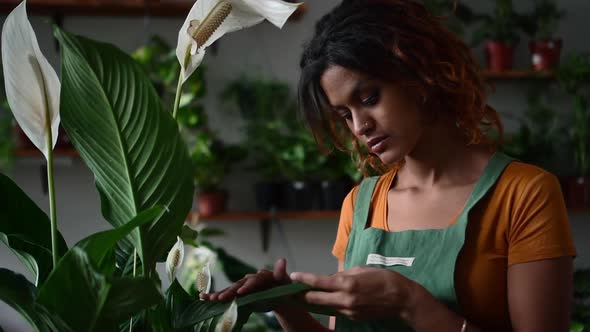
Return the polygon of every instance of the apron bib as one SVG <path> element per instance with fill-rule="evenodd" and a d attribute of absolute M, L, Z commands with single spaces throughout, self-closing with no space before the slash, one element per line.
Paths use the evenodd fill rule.
<path fill-rule="evenodd" d="M 370 266 L 382 268 L 397 272 L 425 287 L 433 296 L 453 310 L 459 311 L 455 292 L 454 277 L 456 261 L 464 242 L 469 212 L 486 194 L 495 183 L 512 159 L 497 151 L 491 158 L 471 193 L 463 210 L 454 224 L 444 229 L 412 230 L 397 232 L 389 232 L 379 229 L 367 227 L 371 197 L 378 177 L 367 178 L 361 184 L 358 191 L 353 218 L 353 223 L 346 250 L 344 268 L 349 269 L 355 266 Z M 397 317 L 368 321 L 352 321 L 338 316 L 336 324 L 336 331 L 413 331 Z"/>

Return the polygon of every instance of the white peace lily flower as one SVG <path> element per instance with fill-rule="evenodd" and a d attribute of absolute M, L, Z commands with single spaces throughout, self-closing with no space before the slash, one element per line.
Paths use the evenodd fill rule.
<path fill-rule="evenodd" d="M 218 39 L 225 34 L 255 25 L 266 19 L 279 28 L 283 26 L 289 17 L 297 8 L 300 4 L 293 3 L 277 0 L 197 0 L 193 6 L 179 32 L 176 54 L 182 68 L 181 81 L 185 82 L 201 63 L 205 54 L 205 49 Z"/>
<path fill-rule="evenodd" d="M 238 316 L 238 307 L 236 302 L 234 298 L 234 300 L 228 308 L 224 313 L 221 318 L 216 325 L 215 332 L 231 332 L 235 326 Z"/>
<path fill-rule="evenodd" d="M 184 256 L 184 244 L 180 237 L 177 237 L 177 241 L 170 251 L 167 257 L 166 266 L 166 271 L 171 282 L 175 279 L 178 269 L 182 264 Z"/>
<path fill-rule="evenodd" d="M 210 292 L 211 285 L 212 281 L 210 269 L 210 263 L 206 263 L 198 274 L 197 273 L 196 284 L 197 290 L 202 294 L 206 294 Z"/>
<path fill-rule="evenodd" d="M 60 81 L 55 71 L 41 52 L 35 33 L 28 19 L 26 11 L 26 1 L 22 1 L 7 17 L 3 26 L 1 40 L 1 51 L 3 63 L 3 69 L 7 99 L 16 121 L 31 141 L 48 159 L 49 151 L 53 149 L 57 140 L 60 118 L 59 113 L 60 91 Z"/>

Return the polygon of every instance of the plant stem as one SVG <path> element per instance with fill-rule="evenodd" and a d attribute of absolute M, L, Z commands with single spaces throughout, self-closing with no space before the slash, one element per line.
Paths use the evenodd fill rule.
<path fill-rule="evenodd" d="M 47 156 L 47 174 L 49 197 L 50 212 L 51 232 L 52 253 L 53 265 L 53 269 L 55 269 L 58 261 L 57 234 L 56 206 L 55 201 L 54 173 L 53 168 L 53 158 L 52 139 L 51 126 L 49 123 L 47 126 L 48 129 L 47 138 L 48 153 Z"/>
<path fill-rule="evenodd" d="M 133 257 L 133 275 L 134 279 L 136 275 L 136 266 L 137 250 L 138 249 L 134 248 Z M 133 324 L 133 317 L 131 317 L 130 322 L 129 328 L 129 332 L 132 332 Z"/>
<path fill-rule="evenodd" d="M 173 114 L 173 118 L 176 119 L 177 115 L 177 112 L 179 107 L 181 94 L 183 82 L 183 70 L 181 67 L 179 75 L 178 82 L 175 99 L 174 104 Z"/>

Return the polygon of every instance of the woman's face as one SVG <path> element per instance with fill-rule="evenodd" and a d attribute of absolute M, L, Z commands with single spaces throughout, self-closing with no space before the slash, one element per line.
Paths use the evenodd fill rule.
<path fill-rule="evenodd" d="M 421 114 L 412 98 L 399 87 L 392 83 L 375 79 L 361 73 L 338 66 L 331 66 L 322 75 L 320 83 L 335 114 L 343 118 L 351 131 L 361 143 L 365 143 L 370 152 L 378 156 L 384 164 L 390 164 L 400 161 L 414 149 L 424 130 L 424 122 Z"/>

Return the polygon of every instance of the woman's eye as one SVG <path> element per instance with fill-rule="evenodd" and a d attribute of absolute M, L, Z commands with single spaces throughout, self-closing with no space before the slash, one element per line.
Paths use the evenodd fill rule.
<path fill-rule="evenodd" d="M 361 100 L 361 104 L 364 106 L 373 106 L 377 104 L 379 98 L 379 94 L 376 92 L 365 98 Z"/>
<path fill-rule="evenodd" d="M 352 114 L 349 112 L 345 112 L 347 113 L 341 113 L 340 116 L 346 120 L 352 120 Z"/>

